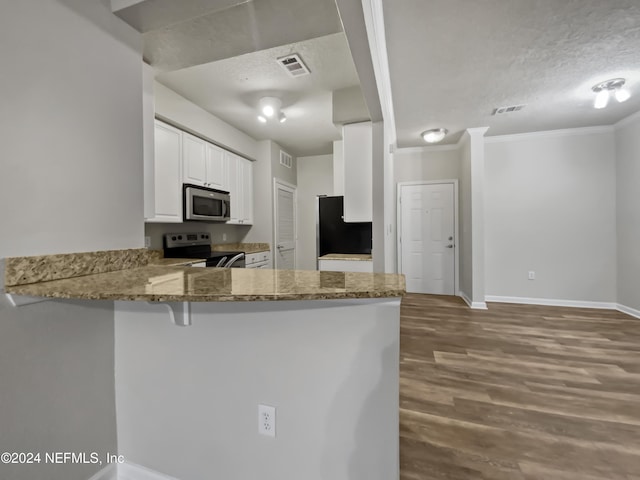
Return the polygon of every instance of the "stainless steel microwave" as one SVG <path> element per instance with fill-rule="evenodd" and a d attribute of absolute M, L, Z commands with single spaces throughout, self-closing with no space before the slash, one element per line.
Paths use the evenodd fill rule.
<path fill-rule="evenodd" d="M 230 219 L 230 196 L 228 192 L 198 186 L 190 184 L 183 184 L 183 217 L 184 221 L 198 221 L 225 222 Z"/>

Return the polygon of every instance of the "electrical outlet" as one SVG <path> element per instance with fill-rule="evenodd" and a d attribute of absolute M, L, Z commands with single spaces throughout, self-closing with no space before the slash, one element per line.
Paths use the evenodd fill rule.
<path fill-rule="evenodd" d="M 531 280 L 535 280 L 535 271 L 529 271 L 528 274 L 528 279 Z"/>
<path fill-rule="evenodd" d="M 258 428 L 258 433 L 266 436 L 275 437 L 276 433 L 276 411 L 275 407 L 259 404 L 258 407 L 258 419 L 259 423 Z"/>
<path fill-rule="evenodd" d="M 151 246 L 151 238 L 149 236 L 145 236 L 144 238 L 144 242 L 145 248 L 150 248 Z"/>
<path fill-rule="evenodd" d="M 222 235 L 222 240 L 225 241 L 227 240 L 227 235 L 228 234 L 224 233 Z"/>

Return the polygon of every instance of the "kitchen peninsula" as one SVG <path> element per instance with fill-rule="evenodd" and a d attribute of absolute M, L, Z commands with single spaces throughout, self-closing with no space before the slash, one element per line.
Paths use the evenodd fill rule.
<path fill-rule="evenodd" d="M 398 443 L 399 327 L 400 299 L 404 292 L 403 275 L 285 270 L 193 268 L 183 265 L 194 260 L 164 259 L 143 249 L 134 251 L 119 251 L 5 259 L 5 289 L 8 294 L 86 303 L 97 300 L 115 300 L 115 364 L 118 453 L 132 462 L 177 478 L 192 479 L 214 463 L 219 478 L 250 478 L 255 461 L 262 465 L 265 479 L 298 478 L 344 478 L 390 479 L 398 477 Z M 277 407 L 275 438 L 258 435 L 257 411 L 260 404 Z M 188 303 L 191 326 L 179 329 L 169 321 L 164 302 Z M 243 454 L 245 447 L 260 454 L 249 462 Z"/>

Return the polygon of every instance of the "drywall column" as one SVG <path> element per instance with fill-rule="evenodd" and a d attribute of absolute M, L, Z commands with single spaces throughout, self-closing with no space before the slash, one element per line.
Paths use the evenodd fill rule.
<path fill-rule="evenodd" d="M 485 293 L 484 206 L 484 135 L 488 127 L 466 129 L 462 141 L 460 173 L 460 246 L 460 294 L 471 307 L 482 309 L 486 308 L 485 299 Z"/>
<path fill-rule="evenodd" d="M 0 257 L 8 257 L 143 247 L 142 78 L 141 35 L 112 15 L 109 6 L 100 0 L 66 1 L 23 0 L 0 2 L 0 55 L 2 59 L 0 124 L 2 132 L 0 150 Z M 102 467 L 96 464 L 63 463 L 55 464 L 45 462 L 45 452 L 98 453 L 102 460 L 107 452 L 117 453 L 114 381 L 114 330 L 112 302 L 55 301 L 14 308 L 0 294 L 0 451 L 41 453 L 41 463 L 21 464 L 0 464 L 0 478 L 16 480 L 86 480 Z"/>
<path fill-rule="evenodd" d="M 385 272 L 385 243 L 386 239 L 385 234 L 385 153 L 384 130 L 384 122 L 373 122 L 372 125 L 372 256 L 374 272 Z"/>
<path fill-rule="evenodd" d="M 640 251 L 637 247 L 640 243 L 640 191 L 637 187 L 640 183 L 640 114 L 636 114 L 620 123 L 616 127 L 615 143 L 616 155 L 617 189 L 617 300 L 620 309 L 636 316 L 640 316 L 640 295 L 638 294 L 640 282 Z"/>

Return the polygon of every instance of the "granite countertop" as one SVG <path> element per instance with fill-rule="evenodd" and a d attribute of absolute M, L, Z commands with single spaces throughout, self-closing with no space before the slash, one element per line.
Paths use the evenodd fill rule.
<path fill-rule="evenodd" d="M 248 254 L 270 251 L 270 247 L 269 243 L 230 243 L 226 244 L 218 244 L 212 245 L 212 251 L 242 251 Z"/>
<path fill-rule="evenodd" d="M 155 258 L 157 259 L 152 259 L 149 263 L 150 266 L 188 266 L 191 264 L 206 261 L 206 258 L 199 259 L 195 258 Z"/>
<path fill-rule="evenodd" d="M 329 253 L 318 258 L 321 260 L 337 260 L 360 261 L 372 261 L 372 254 L 347 254 Z"/>
<path fill-rule="evenodd" d="M 28 296 L 73 299 L 190 302 L 294 300 L 307 300 L 398 297 L 405 293 L 404 275 L 390 274 L 286 270 L 198 268 L 174 266 L 149 265 L 142 267 L 20 285 L 6 286 L 6 293 Z"/>

